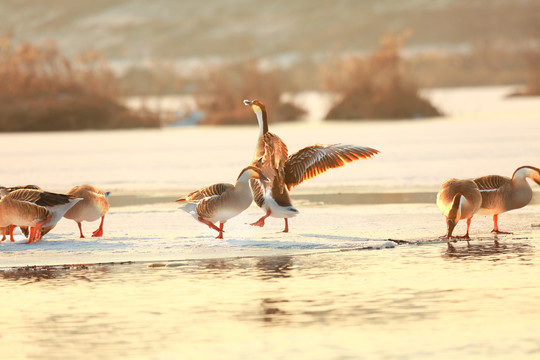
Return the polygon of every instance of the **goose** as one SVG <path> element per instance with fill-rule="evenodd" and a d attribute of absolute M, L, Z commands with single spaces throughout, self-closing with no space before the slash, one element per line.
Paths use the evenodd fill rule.
<path fill-rule="evenodd" d="M 39 205 L 32 201 L 27 200 L 36 194 L 28 194 L 27 192 L 32 191 L 39 193 L 38 191 L 21 189 L 13 191 L 2 197 L 0 201 L 0 225 L 3 229 L 3 234 L 5 237 L 6 227 L 12 225 L 32 227 L 31 229 L 27 244 L 35 242 L 39 239 L 42 227 L 46 224 L 51 223 L 53 213 L 47 207 Z M 12 236 L 11 241 L 14 241 Z"/>
<path fill-rule="evenodd" d="M 491 232 L 499 234 L 510 234 L 512 233 L 500 231 L 498 227 L 498 215 L 505 212 L 526 206 L 532 200 L 532 190 L 527 180 L 528 177 L 540 186 L 540 169 L 529 165 L 517 168 L 513 173 L 512 178 L 496 175 L 489 175 L 473 179 L 480 190 L 482 197 L 482 205 L 478 212 L 481 215 L 493 215 L 494 228 Z"/>
<path fill-rule="evenodd" d="M 449 239 L 452 237 L 452 233 L 459 220 L 467 219 L 467 230 L 465 235 L 458 237 L 469 240 L 469 230 L 472 218 L 481 207 L 482 197 L 478 188 L 474 181 L 467 179 L 462 180 L 452 178 L 443 182 L 437 195 L 436 203 L 438 207 L 445 216 L 447 224 L 447 234 L 443 237 Z"/>
<path fill-rule="evenodd" d="M 289 232 L 288 218 L 296 216 L 299 212 L 292 204 L 289 193 L 292 188 L 307 180 L 312 178 L 330 169 L 340 167 L 350 162 L 361 159 L 370 158 L 380 151 L 368 147 L 344 144 L 323 145 L 318 144 L 306 147 L 289 156 L 286 144 L 276 135 L 269 132 L 265 105 L 260 100 L 244 100 L 244 105 L 251 107 L 257 118 L 260 130 L 255 152 L 254 163 L 261 168 L 265 176 L 269 178 L 270 182 L 264 182 L 255 179 L 250 181 L 256 204 L 265 211 L 265 215 L 250 225 L 264 227 L 265 219 L 270 216 L 284 219 L 285 225 L 283 232 Z"/>
<path fill-rule="evenodd" d="M 27 185 L 8 188 L 11 199 L 35 204 L 44 207 L 50 211 L 51 218 L 47 223 L 43 224 L 37 235 L 38 240 L 56 226 L 56 225 L 67 211 L 79 201 L 81 200 L 68 195 L 61 194 L 45 191 L 34 185 Z M 28 237 L 30 232 L 27 227 L 22 224 L 13 224 L 8 227 L 12 242 L 13 240 L 13 225 L 19 225 L 23 233 Z"/>
<path fill-rule="evenodd" d="M 249 179 L 259 179 L 263 181 L 269 181 L 260 169 L 254 166 L 248 166 L 242 170 L 237 179 L 235 185 L 227 183 L 219 183 L 208 186 L 192 192 L 186 196 L 180 198 L 175 202 L 186 202 L 182 209 L 190 214 L 197 220 L 202 223 L 219 232 L 216 239 L 223 239 L 223 229 L 225 222 L 248 208 L 253 200 L 253 195 L 249 183 Z M 217 222 L 221 223 L 219 227 L 213 224 Z"/>
<path fill-rule="evenodd" d="M 42 191 L 42 190 L 39 186 L 35 185 L 25 185 L 23 186 L 16 186 L 10 187 L 0 186 L 0 199 L 1 199 L 8 194 L 16 190 L 23 189 L 31 189 L 38 190 Z M 13 232 L 15 225 L 11 224 L 6 227 L 6 230 L 10 233 L 10 238 L 13 243 L 14 240 L 13 236 Z M 3 236 L 1 240 L 2 241 L 6 240 L 6 231 L 3 231 Z M 25 236 L 28 236 L 28 231 L 26 227 L 22 228 L 27 230 L 26 231 Z"/>
<path fill-rule="evenodd" d="M 108 198 L 111 192 L 104 192 L 91 185 L 85 185 L 75 186 L 66 193 L 78 198 L 82 198 L 82 200 L 65 213 L 64 217 L 73 220 L 77 223 L 80 233 L 80 239 L 85 237 L 82 230 L 82 221 L 92 222 L 101 218 L 100 226 L 92 233 L 92 237 L 99 237 L 103 236 L 103 228 L 104 218 L 109 208 Z"/>

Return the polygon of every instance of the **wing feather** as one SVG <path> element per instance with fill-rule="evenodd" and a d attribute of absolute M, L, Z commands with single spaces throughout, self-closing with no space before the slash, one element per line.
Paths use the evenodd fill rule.
<path fill-rule="evenodd" d="M 217 183 L 200 189 L 192 192 L 183 198 L 182 198 L 177 201 L 185 201 L 193 203 L 197 203 L 206 198 L 223 194 L 225 192 L 230 189 L 234 189 L 234 185 L 227 183 Z"/>
<path fill-rule="evenodd" d="M 17 200 L 22 201 L 33 203 L 40 206 L 52 207 L 53 206 L 67 204 L 73 197 L 68 195 L 60 194 L 37 190 L 31 189 L 20 189 L 14 191 L 10 193 L 10 197 Z"/>
<path fill-rule="evenodd" d="M 285 182 L 289 190 L 293 187 L 305 181 L 321 174 L 330 169 L 340 167 L 350 162 L 361 159 L 370 158 L 380 151 L 368 147 L 344 144 L 335 144 L 333 145 L 314 145 L 302 149 L 288 157 L 284 167 L 285 177 Z"/>
<path fill-rule="evenodd" d="M 281 169 L 287 161 L 288 155 L 288 149 L 285 143 L 276 135 L 269 132 L 264 134 L 264 154 L 262 158 L 262 164 L 271 164 L 276 169 Z"/>
<path fill-rule="evenodd" d="M 264 203 L 265 197 L 265 193 L 264 188 L 261 181 L 257 179 L 250 179 L 250 183 L 255 203 L 260 207 L 262 207 Z"/>
<path fill-rule="evenodd" d="M 511 179 L 507 177 L 496 175 L 489 175 L 473 179 L 473 180 L 477 185 L 480 190 L 494 190 L 511 183 Z"/>

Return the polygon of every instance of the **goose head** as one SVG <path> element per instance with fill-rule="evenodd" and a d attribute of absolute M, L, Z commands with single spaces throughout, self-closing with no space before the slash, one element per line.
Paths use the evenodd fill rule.
<path fill-rule="evenodd" d="M 269 179 L 263 174 L 261 169 L 257 167 L 250 165 L 243 169 L 239 175 L 237 181 L 246 181 L 250 179 L 259 179 L 263 181 L 269 181 Z"/>
<path fill-rule="evenodd" d="M 268 132 L 267 115 L 265 106 L 262 102 L 257 99 L 251 101 L 249 100 L 245 100 L 243 101 L 244 105 L 249 106 L 250 106 L 253 111 L 256 115 L 259 125 L 261 129 L 261 133 L 263 133 Z"/>

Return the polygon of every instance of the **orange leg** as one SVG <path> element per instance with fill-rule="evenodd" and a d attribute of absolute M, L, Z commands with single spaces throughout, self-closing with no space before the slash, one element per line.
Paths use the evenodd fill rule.
<path fill-rule="evenodd" d="M 223 239 L 223 230 L 224 224 L 220 222 L 220 228 L 219 226 L 220 231 L 217 237 L 215 238 L 218 239 Z"/>
<path fill-rule="evenodd" d="M 25 244 L 30 244 L 34 242 L 34 240 L 36 229 L 35 227 L 31 227 L 30 230 L 28 240 Z"/>
<path fill-rule="evenodd" d="M 45 220 L 37 224 L 36 225 L 36 226 L 31 228 L 28 242 L 25 244 L 30 244 L 39 240 L 41 236 L 41 232 L 43 225 L 50 221 L 51 217 L 52 216 L 48 216 Z"/>
<path fill-rule="evenodd" d="M 14 229 L 14 225 L 9 225 L 9 229 L 10 239 L 11 242 L 14 242 L 14 238 L 13 233 Z"/>
<path fill-rule="evenodd" d="M 494 228 L 491 232 L 493 233 L 500 234 L 512 234 L 511 232 L 507 232 L 499 231 L 498 226 L 498 214 L 496 214 L 493 216 Z"/>
<path fill-rule="evenodd" d="M 255 222 L 250 224 L 250 225 L 255 226 L 263 227 L 265 224 L 265 219 L 270 216 L 271 212 L 269 209 L 266 214 L 267 215 L 265 215 Z"/>
<path fill-rule="evenodd" d="M 206 220 L 201 217 L 198 217 L 198 221 L 205 224 L 211 228 L 221 233 L 224 232 L 223 229 L 218 228 L 218 227 L 209 221 Z"/>
<path fill-rule="evenodd" d="M 284 218 L 285 222 L 285 227 L 283 231 L 281 232 L 288 233 L 289 230 L 288 225 L 288 219 L 286 218 Z"/>
<path fill-rule="evenodd" d="M 81 222 L 77 222 L 78 227 L 80 232 L 80 238 L 85 238 L 85 237 L 82 231 L 82 224 Z"/>
<path fill-rule="evenodd" d="M 38 241 L 40 237 L 41 233 L 41 227 L 39 226 L 35 226 L 37 227 L 31 227 L 29 238 L 29 242 L 27 243 L 33 243 Z"/>
<path fill-rule="evenodd" d="M 470 217 L 468 220 L 467 218 L 467 230 L 465 235 L 461 236 L 456 236 L 459 238 L 465 239 L 468 240 L 470 239 L 469 234 L 469 230 L 471 222 L 472 217 L 471 219 Z"/>
<path fill-rule="evenodd" d="M 92 237 L 101 237 L 103 234 L 103 228 L 104 216 L 102 216 L 100 225 L 98 229 L 94 231 Z"/>
<path fill-rule="evenodd" d="M 3 234 L 1 241 L 5 241 L 6 239 L 6 227 L 2 227 L 2 236 Z"/>

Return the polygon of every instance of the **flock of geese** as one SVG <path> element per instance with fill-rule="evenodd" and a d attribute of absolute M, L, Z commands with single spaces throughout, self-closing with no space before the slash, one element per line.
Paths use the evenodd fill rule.
<path fill-rule="evenodd" d="M 466 219 L 467 223 L 467 229 L 465 235 L 455 237 L 469 240 L 469 230 L 472 218 L 475 214 L 484 215 L 493 215 L 494 228 L 492 232 L 498 234 L 511 234 L 499 230 L 498 223 L 498 215 L 505 212 L 526 206 L 532 200 L 532 190 L 527 180 L 528 177 L 540 186 L 540 169 L 532 166 L 521 166 L 515 170 L 511 178 L 497 175 L 489 175 L 472 179 L 450 179 L 443 182 L 437 197 L 437 204 L 442 213 L 446 216 L 447 226 L 447 232 L 444 238 L 451 239 L 454 228 L 459 221 Z"/>
<path fill-rule="evenodd" d="M 218 232 L 217 239 L 223 239 L 224 224 L 248 208 L 253 201 L 264 211 L 264 215 L 250 225 L 263 227 L 268 217 L 284 218 L 284 233 L 289 231 L 288 219 L 297 215 L 299 211 L 292 204 L 289 193 L 292 188 L 330 169 L 339 167 L 356 160 L 370 158 L 380 152 L 370 147 L 342 144 L 308 146 L 289 156 L 286 144 L 276 135 L 269 131 L 265 105 L 258 100 L 244 100 L 244 104 L 254 110 L 259 126 L 259 135 L 253 159 L 240 173 L 235 184 L 219 183 L 204 187 L 176 200 L 184 204 L 181 208 L 200 222 Z M 80 238 L 84 238 L 81 221 L 95 221 L 101 218 L 101 223 L 92 236 L 98 237 L 103 235 L 103 220 L 109 207 L 108 194 L 90 185 L 76 186 L 64 195 L 45 191 L 34 185 L 9 187 L 0 187 L 0 226 L 3 234 L 2 241 L 6 240 L 7 231 L 13 241 L 13 228 L 18 225 L 28 238 L 28 243 L 36 242 L 54 227 L 62 217 L 74 220 L 78 225 Z M 493 215 L 494 226 L 493 233 L 505 233 L 498 229 L 498 215 L 507 211 L 520 208 L 528 204 L 532 198 L 532 190 L 527 180 L 529 178 L 540 185 L 540 169 L 532 166 L 520 166 L 511 178 L 495 175 L 490 175 L 473 179 L 451 179 L 444 181 L 437 196 L 437 205 L 446 218 L 447 231 L 443 238 L 447 238 L 449 247 L 452 238 L 470 239 L 469 229 L 473 215 Z M 452 233 L 459 220 L 467 220 L 467 232 L 464 236 L 453 237 Z"/>
<path fill-rule="evenodd" d="M 110 193 L 106 193 L 90 185 L 76 186 L 65 194 L 54 193 L 46 191 L 35 185 L 25 185 L 27 186 L 0 187 L 0 228 L 2 228 L 2 241 L 6 240 L 6 232 L 9 231 L 10 241 L 14 242 L 13 231 L 15 226 L 19 226 L 21 230 L 28 238 L 27 244 L 36 242 L 44 235 L 54 228 L 63 217 L 74 220 L 77 224 L 80 232 L 80 237 L 84 238 L 82 230 L 82 221 L 92 222 L 101 218 L 101 222 L 98 229 L 92 233 L 95 238 L 103 235 L 103 227 L 104 217 L 109 208 L 108 197 Z"/>

